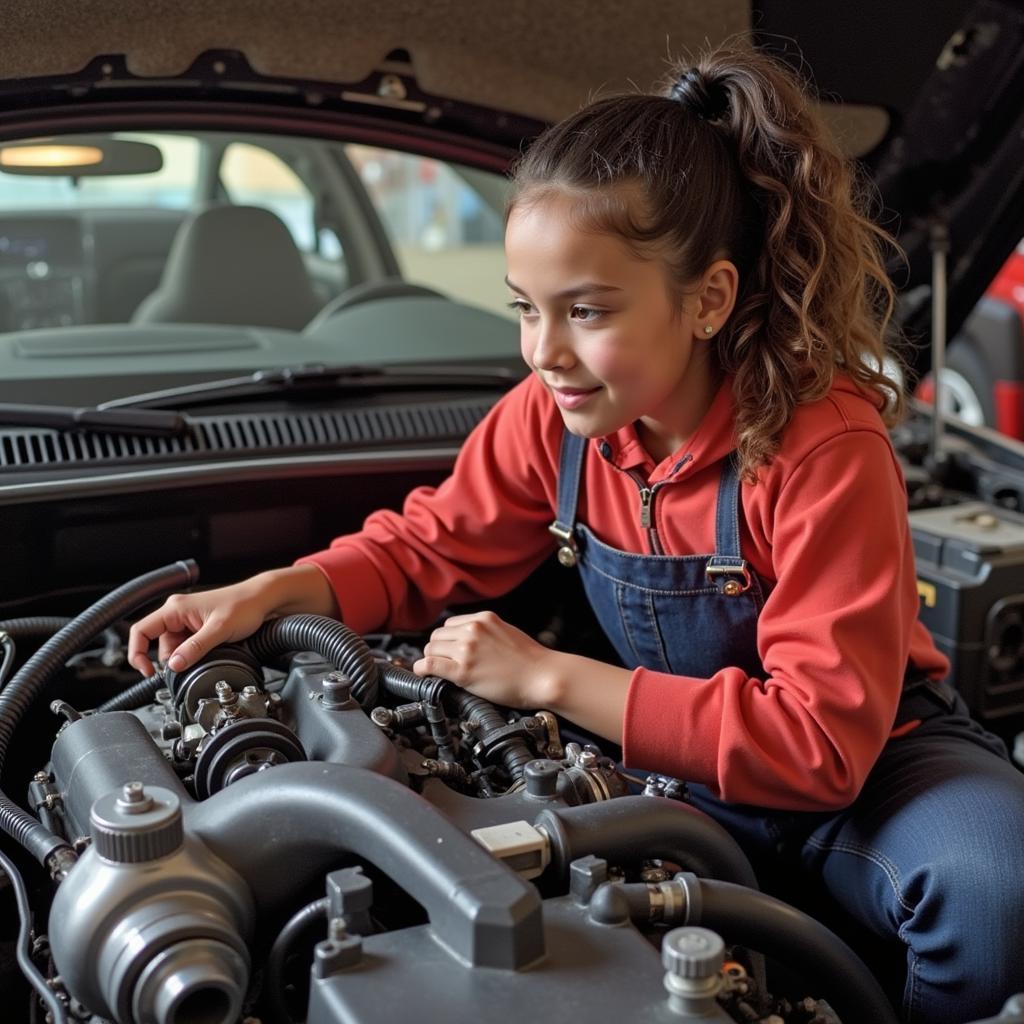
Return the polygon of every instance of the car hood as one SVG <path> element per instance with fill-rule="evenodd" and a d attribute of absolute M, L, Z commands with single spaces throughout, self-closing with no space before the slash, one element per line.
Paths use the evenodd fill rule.
<path fill-rule="evenodd" d="M 405 127 L 441 130 L 497 145 L 508 156 L 543 123 L 560 118 L 596 94 L 648 87 L 664 77 L 673 59 L 726 39 L 766 47 L 809 74 L 822 96 L 821 108 L 846 151 L 861 159 L 880 187 L 885 219 L 907 251 L 909 271 L 899 281 L 910 296 L 902 315 L 909 327 L 926 323 L 933 240 L 947 235 L 951 253 L 949 323 L 955 330 L 1024 230 L 1024 16 L 1016 0 L 922 0 L 897 4 L 882 0 L 824 7 L 815 0 L 579 0 L 554 4 L 542 1 L 390 0 L 222 0 L 214 6 L 199 0 L 152 4 L 151 0 L 80 0 L 20 0 L 6 4 L 4 32 L 0 36 L 0 131 L 39 130 L 60 107 L 158 102 L 163 97 L 215 100 L 237 84 L 253 102 L 272 104 L 304 91 L 306 105 L 356 104 L 380 118 L 397 118 Z"/>

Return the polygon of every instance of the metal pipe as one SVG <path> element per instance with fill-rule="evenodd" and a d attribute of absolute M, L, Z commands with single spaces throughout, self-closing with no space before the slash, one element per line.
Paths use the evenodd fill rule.
<path fill-rule="evenodd" d="M 931 438 L 931 462 L 933 467 L 938 467 L 942 460 L 942 443 L 944 416 L 942 401 L 947 333 L 947 268 L 950 243 L 948 231 L 944 223 L 936 220 L 930 226 L 930 245 L 932 253 L 932 378 L 934 382 L 934 396 Z"/>

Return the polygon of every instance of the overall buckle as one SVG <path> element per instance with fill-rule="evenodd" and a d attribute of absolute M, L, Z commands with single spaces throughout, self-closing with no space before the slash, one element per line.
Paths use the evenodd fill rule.
<path fill-rule="evenodd" d="M 745 564 L 732 566 L 726 565 L 707 565 L 706 574 L 722 593 L 728 596 L 737 596 L 749 590 L 752 582 L 749 570 Z M 742 582 L 736 579 L 728 579 L 719 586 L 717 578 L 723 576 L 738 576 L 742 578 Z"/>
<path fill-rule="evenodd" d="M 571 529 L 563 526 L 557 521 L 549 525 L 548 530 L 559 542 L 557 557 L 560 564 L 568 568 L 576 567 L 578 559 L 578 551 L 575 538 Z"/>

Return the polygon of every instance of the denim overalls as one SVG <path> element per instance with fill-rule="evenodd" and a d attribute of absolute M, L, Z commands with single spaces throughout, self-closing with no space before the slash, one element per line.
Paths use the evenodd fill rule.
<path fill-rule="evenodd" d="M 922 725 L 886 746 L 855 804 L 839 812 L 782 812 L 721 801 L 703 786 L 690 784 L 692 802 L 726 827 L 745 848 L 759 870 L 784 854 L 822 883 L 840 906 L 875 937 L 905 943 L 907 972 L 901 997 L 906 1021 L 948 1024 L 996 1013 L 1007 996 L 1024 988 L 1024 972 L 1017 950 L 994 948 L 986 937 L 1014 935 L 1024 915 L 1024 777 L 1007 761 L 1002 743 L 971 720 L 959 696 L 920 685 L 904 697 L 899 718 L 922 718 Z M 706 679 L 725 666 L 737 666 L 754 676 L 765 676 L 756 650 L 757 620 L 769 588 L 746 564 L 739 549 L 740 485 L 733 459 L 724 459 L 717 497 L 715 551 L 706 555 L 675 556 L 626 552 L 605 545 L 575 516 L 588 440 L 565 431 L 561 448 L 555 523 L 549 528 L 559 541 L 559 562 L 579 569 L 588 600 L 623 665 Z M 638 481 L 639 502 L 650 524 L 652 494 L 664 484 L 643 488 Z M 598 450 L 608 460 L 611 450 L 604 441 Z M 897 946 L 889 954 L 902 960 Z"/>

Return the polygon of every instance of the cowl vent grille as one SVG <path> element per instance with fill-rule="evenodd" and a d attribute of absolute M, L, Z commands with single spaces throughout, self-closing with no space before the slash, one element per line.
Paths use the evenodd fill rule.
<path fill-rule="evenodd" d="M 192 417 L 194 431 L 183 437 L 139 437 L 81 430 L 60 432 L 48 429 L 0 429 L 0 469 L 30 469 L 89 464 L 177 461 L 241 453 L 359 449 L 373 445 L 461 441 L 489 410 L 494 400 L 477 399 L 431 404 L 422 403 L 327 410 L 205 416 Z"/>

